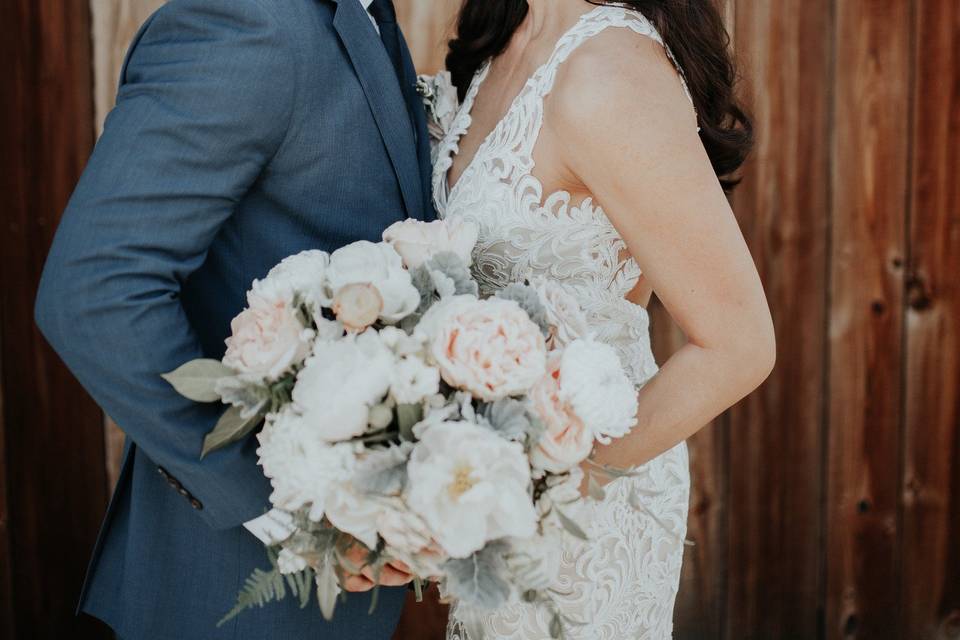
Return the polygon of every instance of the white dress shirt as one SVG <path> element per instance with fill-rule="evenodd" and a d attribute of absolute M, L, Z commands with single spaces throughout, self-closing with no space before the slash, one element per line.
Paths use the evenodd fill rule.
<path fill-rule="evenodd" d="M 284 512 L 275 509 L 259 517 L 244 524 L 246 528 L 266 545 L 274 545 L 286 539 L 293 531 L 292 517 Z M 367 11 L 371 21 L 379 34 L 379 28 L 373 16 L 369 14 L 369 7 L 374 0 L 358 0 L 363 8 Z"/>

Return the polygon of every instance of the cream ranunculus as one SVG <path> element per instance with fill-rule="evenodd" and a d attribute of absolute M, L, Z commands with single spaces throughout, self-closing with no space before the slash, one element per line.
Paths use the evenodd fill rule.
<path fill-rule="evenodd" d="M 546 363 L 546 345 L 539 329 L 516 302 L 497 298 L 479 300 L 470 296 L 453 296 L 435 304 L 424 316 L 416 330 L 427 339 L 427 350 L 431 359 L 439 368 L 443 379 L 453 387 L 468 391 L 479 399 L 490 401 L 509 396 L 525 394 L 544 375 Z"/>
<path fill-rule="evenodd" d="M 465 558 L 483 547 L 487 542 L 505 537 L 530 538 L 536 531 L 537 516 L 529 493 L 530 469 L 521 444 L 505 440 L 488 428 L 465 422 L 447 422 L 431 426 L 422 432 L 408 465 L 407 505 L 425 521 L 443 550 L 453 558 Z"/>
<path fill-rule="evenodd" d="M 293 394 L 293 402 L 319 438 L 332 442 L 345 440 L 362 434 L 368 428 L 371 408 L 382 400 L 388 391 L 395 362 L 393 354 L 380 340 L 376 332 L 369 331 L 356 336 L 349 336 L 335 342 L 317 342 L 312 355 L 298 375 Z"/>
<path fill-rule="evenodd" d="M 395 223 L 384 232 L 383 239 L 392 246 L 401 255 L 406 266 L 411 269 L 419 267 L 439 253 L 453 253 L 464 262 L 465 266 L 470 266 L 472 259 L 472 252 L 478 238 L 478 228 L 473 222 L 457 219 L 426 222 L 414 220 L 406 220 Z"/>
<path fill-rule="evenodd" d="M 293 366 L 300 363 L 309 353 L 315 335 L 312 330 L 304 327 L 290 301 L 282 297 L 268 298 L 252 291 L 247 294 L 248 308 L 234 318 L 231 324 L 232 334 L 226 341 L 227 348 L 223 363 L 246 378 L 261 381 L 278 379 Z"/>
<path fill-rule="evenodd" d="M 346 285 L 339 290 L 333 300 L 332 309 L 338 320 L 346 330 L 353 332 L 361 332 L 375 323 L 383 310 L 383 299 L 377 288 L 367 283 L 355 283 Z"/>
<path fill-rule="evenodd" d="M 571 406 L 573 411 L 600 442 L 609 443 L 611 438 L 619 438 L 627 434 L 636 423 L 637 405 L 637 390 L 628 377 L 616 352 L 611 346 L 597 341 L 580 339 L 571 343 L 563 352 L 559 375 L 562 397 Z"/>
<path fill-rule="evenodd" d="M 562 473 L 576 466 L 590 455 L 594 441 L 594 434 L 584 423 L 564 397 L 561 386 L 561 353 L 551 353 L 547 367 L 547 373 L 531 391 L 527 400 L 534 414 L 539 417 L 544 426 L 545 430 L 536 446 L 530 452 L 531 463 L 536 467 L 552 473 Z"/>
<path fill-rule="evenodd" d="M 331 300 L 335 298 L 341 289 L 351 284 L 369 284 L 376 288 L 382 297 L 383 306 L 379 318 L 386 322 L 396 322 L 411 314 L 420 305 L 420 294 L 412 282 L 410 274 L 404 267 L 400 255 L 388 244 L 359 241 L 339 249 L 332 254 L 326 275 Z"/>

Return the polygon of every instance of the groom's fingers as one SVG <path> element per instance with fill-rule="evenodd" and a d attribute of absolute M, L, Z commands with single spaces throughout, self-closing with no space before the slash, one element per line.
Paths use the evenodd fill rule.
<path fill-rule="evenodd" d="M 375 586 L 373 581 L 362 575 L 349 575 L 344 577 L 342 586 L 346 591 L 355 593 L 360 592 L 365 592 L 370 590 Z"/>
<path fill-rule="evenodd" d="M 412 580 L 412 576 L 408 573 L 399 571 L 395 568 L 388 564 L 381 568 L 379 578 L 379 583 L 384 586 L 401 586 L 406 584 Z M 362 575 L 372 582 L 375 580 L 375 574 L 372 568 L 368 566 L 362 569 Z"/>

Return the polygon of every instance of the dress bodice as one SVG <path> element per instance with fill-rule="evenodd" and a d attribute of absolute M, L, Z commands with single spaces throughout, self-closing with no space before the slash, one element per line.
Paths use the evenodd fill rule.
<path fill-rule="evenodd" d="M 534 149 L 544 120 L 544 100 L 553 87 L 560 65 L 586 40 L 610 27 L 627 27 L 664 45 L 654 26 L 640 12 L 613 5 L 602 5 L 584 14 L 574 27 L 561 37 L 549 59 L 530 77 L 498 124 L 484 140 L 452 189 L 447 178 L 461 139 L 471 126 L 471 111 L 478 92 L 490 70 L 490 60 L 477 71 L 454 120 L 439 146 L 433 177 L 435 205 L 441 218 L 463 217 L 476 223 L 481 232 L 474 254 L 474 272 L 483 293 L 490 294 L 512 282 L 541 277 L 558 282 L 579 301 L 597 338 L 615 347 L 635 383 L 642 384 L 657 371 L 649 341 L 649 319 L 645 309 L 624 299 L 641 277 L 641 269 L 627 251 L 624 242 L 599 205 L 591 197 L 575 204 L 566 190 L 544 195 L 544 186 L 534 174 Z M 668 48 L 667 55 L 677 64 Z"/>

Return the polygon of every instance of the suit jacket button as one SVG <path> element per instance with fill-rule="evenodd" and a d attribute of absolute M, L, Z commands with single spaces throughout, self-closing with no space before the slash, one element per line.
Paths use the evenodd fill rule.
<path fill-rule="evenodd" d="M 191 494 L 182 486 L 177 487 L 177 492 L 182 496 L 189 499 L 192 498 Z"/>
<path fill-rule="evenodd" d="M 192 498 L 190 501 L 191 506 L 196 510 L 201 511 L 199 510 L 203 510 L 203 506 L 201 502 L 196 498 Z"/>

